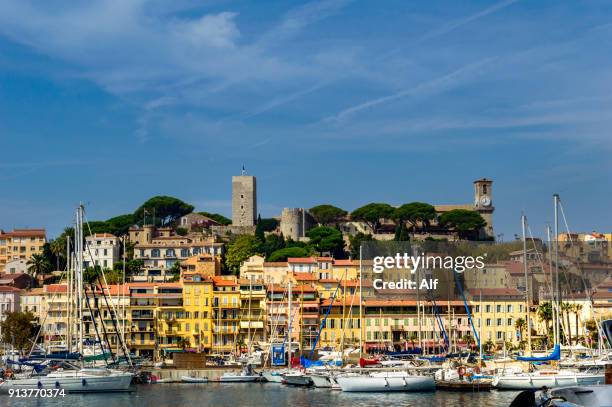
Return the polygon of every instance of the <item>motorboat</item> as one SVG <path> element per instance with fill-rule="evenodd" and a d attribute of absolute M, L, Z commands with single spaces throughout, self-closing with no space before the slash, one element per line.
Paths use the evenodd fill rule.
<path fill-rule="evenodd" d="M 312 385 L 313 383 L 309 375 L 299 371 L 287 372 L 289 373 L 282 374 L 282 383 L 284 384 L 296 386 L 302 386 L 307 387 Z"/>
<path fill-rule="evenodd" d="M 603 384 L 605 379 L 605 374 L 602 372 L 579 372 L 568 370 L 560 370 L 556 371 L 540 371 L 525 373 L 520 373 L 506 374 L 495 376 L 492 382 L 493 386 L 499 389 L 519 390 L 540 389 L 545 386 L 549 388 L 553 388 L 565 386 L 579 386 Z"/>
<path fill-rule="evenodd" d="M 314 387 L 321 388 L 331 388 L 332 386 L 332 382 L 330 376 L 332 376 L 328 373 L 322 372 L 319 372 L 315 373 L 311 373 L 310 375 L 310 379 L 312 380 Z"/>
<path fill-rule="evenodd" d="M 373 372 L 368 374 L 355 376 L 338 376 L 336 379 L 342 390 L 346 392 L 387 392 L 402 391 L 406 392 L 411 391 L 428 391 L 435 390 L 435 379 L 431 376 L 411 374 L 407 372 L 400 371 L 398 372 Z"/>
<path fill-rule="evenodd" d="M 64 361 L 61 366 L 45 375 L 34 375 L 24 378 L 9 379 L 0 384 L 0 392 L 7 392 L 11 389 L 63 389 L 69 393 L 117 392 L 128 391 L 133 377 L 132 373 L 102 368 L 79 368 Z"/>
<path fill-rule="evenodd" d="M 253 370 L 252 366 L 247 364 L 239 373 L 229 372 L 224 373 L 219 379 L 219 382 L 223 383 L 238 382 L 254 382 L 262 380 L 262 375 L 258 374 Z"/>
<path fill-rule="evenodd" d="M 282 375 L 285 371 L 271 370 L 266 370 L 262 373 L 262 377 L 267 381 L 271 383 L 281 383 L 282 381 Z"/>
<path fill-rule="evenodd" d="M 186 383 L 197 384 L 201 384 L 208 383 L 208 378 L 206 377 L 201 377 L 185 376 L 181 376 L 181 382 Z"/>

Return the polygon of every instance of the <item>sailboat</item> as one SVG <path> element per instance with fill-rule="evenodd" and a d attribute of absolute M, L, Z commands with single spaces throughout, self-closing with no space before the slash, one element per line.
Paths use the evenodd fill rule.
<path fill-rule="evenodd" d="M 352 376 L 339 376 L 336 379 L 343 392 L 397 392 L 420 391 L 428 391 L 435 390 L 435 382 L 433 376 L 419 375 L 411 374 L 405 371 L 400 371 L 396 372 L 373 372 L 366 375 Z"/>
<path fill-rule="evenodd" d="M 539 389 L 544 386 L 551 388 L 574 385 L 592 385 L 603 384 L 605 380 L 605 376 L 603 372 L 598 371 L 548 370 L 540 370 L 532 372 L 518 372 L 496 376 L 493 380 L 492 385 L 500 389 L 510 389 L 514 390 L 531 389 Z M 558 317 L 556 321 L 557 326 L 554 332 L 555 345 L 551 354 L 543 357 L 523 356 L 516 359 L 520 361 L 531 362 L 559 361 L 561 356 L 559 341 L 560 336 L 559 323 Z M 526 218 L 523 214 L 522 219 L 523 243 L 523 262 L 525 270 L 526 285 L 527 307 L 529 304 L 529 293 L 527 279 L 527 271 Z M 553 197 L 555 221 L 555 233 L 558 237 L 558 215 L 559 197 L 556 193 Z M 558 304 L 559 299 L 558 284 L 558 258 L 555 263 L 557 279 L 554 290 L 554 298 L 558 302 L 554 304 L 553 309 L 559 309 Z M 527 319 L 528 345 L 529 353 L 531 350 L 531 340 L 529 318 Z M 558 243 L 555 239 L 555 254 L 558 250 Z"/>
<path fill-rule="evenodd" d="M 0 384 L 0 391 L 7 392 L 11 389 L 35 390 L 40 389 L 62 389 L 70 393 L 77 392 L 83 393 L 128 391 L 133 377 L 133 373 L 105 368 L 83 368 L 67 361 L 63 361 L 53 365 L 53 371 L 47 367 L 39 373 L 34 373 L 29 377 L 7 380 Z M 79 324 L 78 328 L 80 353 L 83 354 L 83 338 L 82 313 L 84 305 L 83 265 L 84 251 L 84 240 L 83 231 L 84 209 L 83 205 L 79 205 L 76 212 L 75 239 L 75 268 L 74 273 L 76 310 L 80 317 L 76 319 Z"/>

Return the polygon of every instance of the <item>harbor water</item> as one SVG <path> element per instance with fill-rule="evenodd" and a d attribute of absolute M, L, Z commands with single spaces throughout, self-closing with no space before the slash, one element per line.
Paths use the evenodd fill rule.
<path fill-rule="evenodd" d="M 48 406 L 95 407 L 165 407 L 228 406 L 235 407 L 248 406 L 265 407 L 288 406 L 297 407 L 320 406 L 347 407 L 397 406 L 416 407 L 469 406 L 496 407 L 509 405 L 517 392 L 494 391 L 479 393 L 465 393 L 441 391 L 422 393 L 347 393 L 325 389 L 291 387 L 279 384 L 257 383 L 223 384 L 219 383 L 197 384 L 177 384 L 134 385 L 134 391 L 127 393 L 85 394 L 71 394 L 53 399 L 43 398 L 9 398 L 7 394 L 0 395 L 0 407 L 9 406 L 13 407 L 30 406 L 44 407 Z"/>

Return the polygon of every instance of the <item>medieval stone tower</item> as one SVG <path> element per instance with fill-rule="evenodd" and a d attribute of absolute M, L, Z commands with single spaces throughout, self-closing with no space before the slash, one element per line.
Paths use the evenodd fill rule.
<path fill-rule="evenodd" d="M 487 224 L 481 234 L 480 238 L 494 238 L 493 221 L 493 214 L 494 210 L 492 192 L 492 180 L 486 178 L 482 178 L 474 181 L 474 209 L 483 217 Z"/>
<path fill-rule="evenodd" d="M 280 226 L 281 232 L 285 238 L 290 238 L 295 241 L 302 239 L 306 236 L 306 232 L 313 227 L 315 222 L 311 214 L 305 208 L 284 208 L 281 215 Z"/>
<path fill-rule="evenodd" d="M 256 182 L 256 178 L 253 176 L 245 175 L 244 168 L 241 176 L 232 176 L 232 224 L 235 226 L 252 226 L 256 224 L 257 216 L 257 205 Z"/>

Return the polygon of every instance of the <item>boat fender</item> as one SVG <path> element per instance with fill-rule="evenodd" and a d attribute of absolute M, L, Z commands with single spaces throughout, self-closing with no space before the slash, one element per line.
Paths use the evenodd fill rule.
<path fill-rule="evenodd" d="M 408 384 L 405 378 L 403 378 L 404 386 L 404 387 L 408 387 Z"/>
<path fill-rule="evenodd" d="M 55 383 L 55 387 L 58 388 L 60 388 L 60 384 L 59 381 L 56 381 Z"/>
<path fill-rule="evenodd" d="M 458 375 L 461 377 L 465 375 L 466 374 L 466 370 L 465 366 L 460 366 L 457 370 Z"/>
<path fill-rule="evenodd" d="M 87 382 L 86 379 L 82 379 L 82 384 L 83 386 L 87 386 Z"/>
<path fill-rule="evenodd" d="M 43 385 L 41 381 L 39 380 L 37 384 L 37 386 L 39 389 L 43 387 Z"/>
<path fill-rule="evenodd" d="M 385 387 L 388 387 L 386 388 L 390 387 L 389 383 L 387 378 L 385 378 Z"/>

